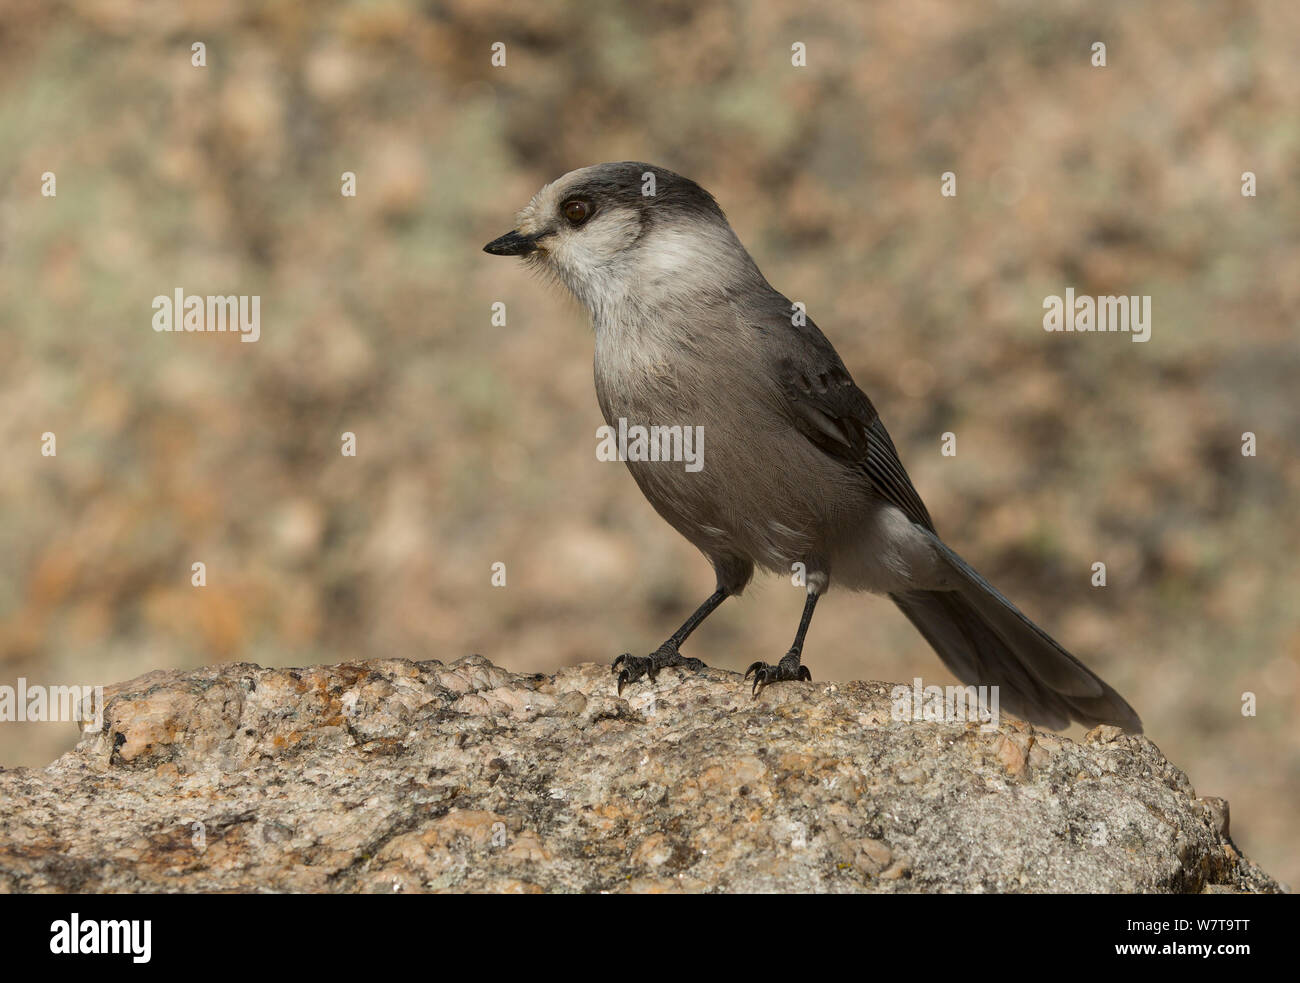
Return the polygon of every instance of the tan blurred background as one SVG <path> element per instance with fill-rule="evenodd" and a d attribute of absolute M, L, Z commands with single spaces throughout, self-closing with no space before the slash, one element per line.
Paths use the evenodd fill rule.
<path fill-rule="evenodd" d="M 1300 11 L 1294 3 L 781 2 L 776 4 L 416 2 L 333 3 L 7 0 L 0 16 L 0 683 L 111 683 L 153 669 L 234 660 L 284 665 L 379 657 L 451 659 L 472 652 L 530 672 L 653 649 L 713 587 L 708 565 L 653 514 L 621 467 L 596 462 L 591 333 L 578 306 L 509 262 L 479 252 L 544 181 L 602 160 L 643 159 L 686 173 L 714 192 L 768 277 L 816 318 L 879 408 L 945 539 L 1132 700 L 1154 740 L 1205 794 L 1229 798 L 1236 841 L 1280 879 L 1300 881 L 1300 656 L 1298 331 L 1300 300 Z M 819 609 L 805 655 L 815 677 L 950 681 L 935 656 L 887 600 L 833 593 Z M 803 599 L 787 582 L 767 579 L 724 607 L 691 639 L 689 653 L 734 670 L 787 649 Z M 1046 335 L 1042 299 L 1070 287 L 1087 294 L 1151 294 L 1154 337 Z M 196 294 L 260 294 L 262 339 L 153 332 L 151 299 L 179 287 Z M 39 765 L 72 745 L 71 725 L 0 724 L 0 763 Z M 1090 587 L 1090 565 L 1108 564 L 1109 587 Z M 1244 170 L 1258 174 L 1259 197 L 1240 196 Z M 340 456 L 341 432 L 357 433 L 358 457 Z M 958 197 L 938 195 L 945 170 L 958 174 Z M 357 173 L 357 198 L 340 196 L 341 172 Z M 490 564 L 507 564 L 508 587 L 490 587 Z M 1108 67 L 1090 67 L 1090 45 L 1106 42 Z M 207 588 L 190 586 L 192 562 L 207 563 Z M 958 434 L 957 457 L 939 455 L 944 430 Z M 1240 455 L 1242 432 L 1258 434 L 1258 457 Z M 1258 717 L 1241 716 L 1242 692 L 1258 694 Z M 57 433 L 57 458 L 39 455 L 44 431 Z M 39 195 L 44 171 L 57 174 L 57 198 Z M 191 66 L 192 42 L 207 44 L 207 68 Z M 791 67 L 793 42 L 806 43 L 808 67 Z M 508 326 L 490 324 L 492 302 L 507 304 Z M 490 66 L 494 41 L 506 43 L 507 67 Z"/>

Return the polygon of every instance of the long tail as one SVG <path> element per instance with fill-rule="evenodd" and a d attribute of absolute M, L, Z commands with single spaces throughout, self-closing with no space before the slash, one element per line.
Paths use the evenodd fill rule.
<path fill-rule="evenodd" d="M 1117 692 L 1053 640 L 953 551 L 940 544 L 963 585 L 952 591 L 913 591 L 890 596 L 950 669 L 966 685 L 998 685 L 1000 705 L 1020 717 L 1057 730 L 1067 727 L 1071 718 L 1089 727 L 1104 723 L 1114 725 L 1138 734 L 1143 728 L 1137 713 Z"/>

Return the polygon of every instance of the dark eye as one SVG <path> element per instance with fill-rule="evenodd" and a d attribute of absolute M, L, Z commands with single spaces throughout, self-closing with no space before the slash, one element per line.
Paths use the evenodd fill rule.
<path fill-rule="evenodd" d="M 563 204 L 561 211 L 567 221 L 575 227 L 583 224 L 591 215 L 593 210 L 591 205 L 588 201 L 581 199 L 571 199 Z"/>

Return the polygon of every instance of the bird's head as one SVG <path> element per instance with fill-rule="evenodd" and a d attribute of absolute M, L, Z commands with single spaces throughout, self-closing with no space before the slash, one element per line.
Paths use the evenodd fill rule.
<path fill-rule="evenodd" d="M 704 290 L 756 270 L 712 196 L 696 183 L 666 169 L 639 162 L 598 164 L 570 172 L 543 187 L 518 215 L 515 229 L 484 246 L 485 253 L 523 257 L 530 265 L 561 280 L 597 318 L 601 311 L 634 295 L 639 303 L 652 306 L 656 298 Z"/>

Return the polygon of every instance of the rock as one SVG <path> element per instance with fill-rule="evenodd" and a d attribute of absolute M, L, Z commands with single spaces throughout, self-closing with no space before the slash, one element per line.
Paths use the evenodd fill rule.
<path fill-rule="evenodd" d="M 619 699 L 608 666 L 573 666 L 548 677 L 512 674 L 475 655 L 449 664 L 387 660 L 288 670 L 227 663 L 192 671 L 160 671 L 108 689 L 104 728 L 44 769 L 0 770 L 0 891 L 163 891 L 509 892 L 832 891 L 1277 892 L 1281 887 L 1235 849 L 1228 837 L 1227 804 L 1197 793 L 1149 739 L 1098 727 L 1080 744 L 1005 716 L 991 733 L 974 724 L 891 721 L 888 683 L 779 684 L 753 699 L 737 674 L 664 670 L 655 684 L 637 682 Z"/>

